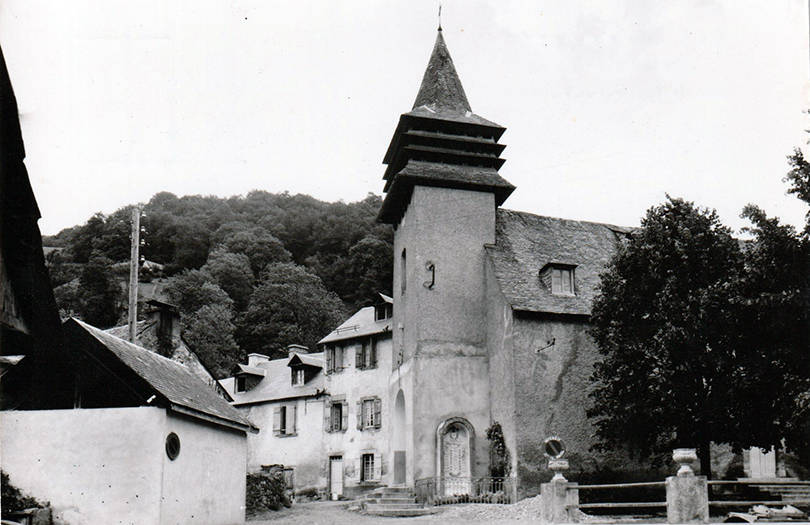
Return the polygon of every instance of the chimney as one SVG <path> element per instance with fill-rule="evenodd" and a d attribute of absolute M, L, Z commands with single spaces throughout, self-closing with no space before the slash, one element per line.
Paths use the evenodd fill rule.
<path fill-rule="evenodd" d="M 156 332 L 158 343 L 158 353 L 167 357 L 171 357 L 173 350 L 179 345 L 180 331 L 180 318 L 178 309 L 173 305 L 153 299 L 146 302 L 152 308 L 149 313 L 151 320 L 156 321 Z"/>
<path fill-rule="evenodd" d="M 248 356 L 248 366 L 255 367 L 261 363 L 269 361 L 269 356 L 257 353 L 249 353 Z"/>
<path fill-rule="evenodd" d="M 309 353 L 308 347 L 296 344 L 291 344 L 287 346 L 288 356 L 292 356 L 293 353 L 298 353 L 305 354 Z"/>

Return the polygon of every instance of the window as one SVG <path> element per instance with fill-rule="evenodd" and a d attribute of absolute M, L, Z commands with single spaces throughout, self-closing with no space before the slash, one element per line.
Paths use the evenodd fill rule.
<path fill-rule="evenodd" d="M 342 371 L 343 367 L 343 347 L 332 345 L 326 347 L 325 353 L 326 359 L 326 374 L 333 373 Z"/>
<path fill-rule="evenodd" d="M 362 466 L 361 473 L 361 481 L 369 481 L 374 480 L 374 454 L 362 454 L 361 459 Z"/>
<path fill-rule="evenodd" d="M 337 432 L 347 430 L 348 424 L 348 404 L 344 401 L 337 401 L 334 400 L 326 402 L 324 409 L 324 430 L 327 432 Z"/>
<path fill-rule="evenodd" d="M 377 429 L 381 428 L 381 399 L 374 397 L 376 398 L 364 398 L 357 403 L 357 428 L 360 430 L 373 429 Z"/>
<path fill-rule="evenodd" d="M 552 293 L 560 295 L 574 295 L 573 278 L 573 268 L 553 267 L 551 273 Z"/>
<path fill-rule="evenodd" d="M 355 348 L 355 367 L 358 369 L 371 369 L 376 368 L 377 364 L 376 347 L 376 343 L 373 337 L 363 340 L 360 345 Z"/>
<path fill-rule="evenodd" d="M 393 306 L 387 302 L 383 304 L 375 306 L 375 321 L 380 321 L 391 318 L 392 314 Z"/>
<path fill-rule="evenodd" d="M 406 290 L 406 276 L 407 272 L 406 257 L 406 251 L 404 248 L 401 253 L 401 263 L 400 268 L 401 272 L 400 276 L 401 282 L 401 294 L 405 295 L 404 294 Z"/>
<path fill-rule="evenodd" d="M 273 431 L 275 436 L 291 436 L 296 434 L 297 406 L 293 405 L 288 406 L 274 407 Z"/>
<path fill-rule="evenodd" d="M 235 391 L 238 392 L 245 392 L 246 390 L 246 377 L 244 376 L 239 376 L 237 377 L 236 378 L 236 384 Z"/>
<path fill-rule="evenodd" d="M 539 275 L 541 281 L 548 290 L 549 288 L 553 295 L 576 296 L 575 273 L 576 265 L 565 263 L 558 263 L 550 262 L 540 270 Z"/>
<path fill-rule="evenodd" d="M 304 385 L 305 381 L 305 370 L 301 367 L 292 369 L 292 385 L 297 386 Z"/>

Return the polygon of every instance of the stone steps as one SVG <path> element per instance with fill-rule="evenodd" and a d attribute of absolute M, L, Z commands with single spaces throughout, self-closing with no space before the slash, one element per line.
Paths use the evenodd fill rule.
<path fill-rule="evenodd" d="M 437 509 L 431 508 L 425 508 L 423 504 L 417 503 L 414 495 L 412 489 L 405 487 L 380 487 L 369 493 L 364 497 L 361 503 L 361 507 L 367 514 L 379 516 L 394 517 L 407 517 L 420 516 L 435 513 Z"/>

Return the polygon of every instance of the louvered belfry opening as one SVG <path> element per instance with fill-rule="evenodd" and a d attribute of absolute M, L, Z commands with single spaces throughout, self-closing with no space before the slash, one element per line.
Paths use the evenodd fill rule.
<path fill-rule="evenodd" d="M 440 29 L 412 111 L 402 115 L 383 161 L 387 166 L 384 176 L 386 197 L 377 220 L 385 223 L 398 224 L 407 206 L 414 185 L 435 186 L 493 192 L 499 206 L 515 188 L 497 172 L 506 160 L 500 157 L 506 145 L 497 143 L 506 129 L 473 113 L 445 43 Z"/>

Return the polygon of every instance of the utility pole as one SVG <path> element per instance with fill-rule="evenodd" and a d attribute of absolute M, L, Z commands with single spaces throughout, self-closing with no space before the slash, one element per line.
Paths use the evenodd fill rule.
<path fill-rule="evenodd" d="M 136 334 L 137 316 L 138 286 L 139 263 L 140 225 L 141 205 L 135 205 L 132 210 L 131 250 L 130 271 L 128 323 L 129 341 L 134 343 Z"/>

